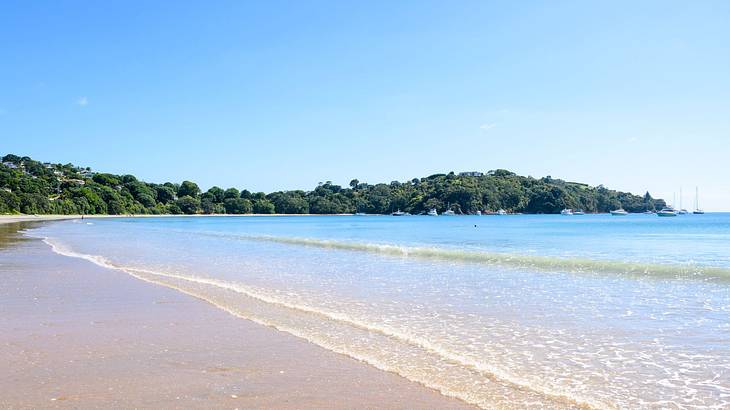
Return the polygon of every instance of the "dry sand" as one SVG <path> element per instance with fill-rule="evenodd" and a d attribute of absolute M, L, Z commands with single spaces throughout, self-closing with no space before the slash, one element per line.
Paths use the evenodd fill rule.
<path fill-rule="evenodd" d="M 206 303 L 170 289 L 139 281 L 120 272 L 104 269 L 87 262 L 54 254 L 39 240 L 22 238 L 14 231 L 23 224 L 0 224 L 0 408 L 369 408 L 471 408 L 460 401 L 442 396 L 434 391 L 390 373 L 380 371 L 350 358 L 333 353 L 296 337 L 234 317 Z"/>

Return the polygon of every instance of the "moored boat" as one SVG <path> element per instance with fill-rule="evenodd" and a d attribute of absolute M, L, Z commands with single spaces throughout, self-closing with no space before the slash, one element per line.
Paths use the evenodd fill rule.
<path fill-rule="evenodd" d="M 442 215 L 447 216 L 451 216 L 455 215 L 455 212 L 453 210 L 449 209 L 442 213 Z"/>
<path fill-rule="evenodd" d="M 573 213 L 572 209 L 564 209 L 559 213 L 562 215 L 573 215 Z"/>
<path fill-rule="evenodd" d="M 670 208 L 669 206 L 664 208 L 657 212 L 657 216 L 662 217 L 673 217 L 677 216 L 677 212 L 671 207 Z"/>
<path fill-rule="evenodd" d="M 693 212 L 693 214 L 703 214 L 705 213 L 704 210 L 703 210 L 699 208 L 698 193 L 698 187 L 696 187 L 695 202 L 695 208 Z"/>
<path fill-rule="evenodd" d="M 429 216 L 438 216 L 438 212 L 437 212 L 436 208 L 433 208 L 429 210 L 427 214 Z"/>
<path fill-rule="evenodd" d="M 618 208 L 620 209 L 610 211 L 610 214 L 614 216 L 625 216 L 629 214 L 629 213 L 622 208 Z"/>
<path fill-rule="evenodd" d="M 573 211 L 573 215 L 585 215 L 585 214 L 582 210 L 578 209 L 578 210 Z"/>
<path fill-rule="evenodd" d="M 504 209 L 500 209 L 495 213 L 498 215 L 506 215 L 507 213 Z"/>
<path fill-rule="evenodd" d="M 405 216 L 406 214 L 406 213 L 399 210 L 396 211 L 390 214 L 393 216 Z"/>

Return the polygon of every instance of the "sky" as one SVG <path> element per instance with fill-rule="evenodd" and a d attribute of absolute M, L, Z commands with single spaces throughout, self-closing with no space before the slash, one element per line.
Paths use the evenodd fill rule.
<path fill-rule="evenodd" d="M 344 185 L 354 178 L 371 183 L 409 180 L 437 173 L 505 168 L 522 175 L 549 176 L 669 199 L 683 187 L 685 208 L 693 207 L 695 187 L 699 185 L 701 208 L 730 211 L 730 1 L 691 1 L 594 2 L 388 1 L 198 1 L 4 1 L 0 4 L 0 154 L 13 153 L 44 161 L 76 164 L 111 173 L 129 173 L 149 182 L 193 180 L 205 189 L 214 185 L 259 191 L 311 189 L 324 180 Z"/>

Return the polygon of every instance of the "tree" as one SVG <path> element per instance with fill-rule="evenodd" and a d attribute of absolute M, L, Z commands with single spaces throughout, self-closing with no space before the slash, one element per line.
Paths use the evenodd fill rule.
<path fill-rule="evenodd" d="M 157 199 L 160 203 L 166 204 L 177 199 L 176 192 L 172 187 L 165 185 L 156 187 Z"/>
<path fill-rule="evenodd" d="M 179 188 L 177 192 L 177 197 L 181 197 L 185 196 L 196 197 L 200 194 L 200 189 L 196 183 L 189 181 L 183 181 Z"/>
<path fill-rule="evenodd" d="M 224 201 L 224 205 L 226 213 L 233 214 L 246 214 L 252 212 L 252 205 L 250 200 L 241 198 L 229 198 Z"/>
<path fill-rule="evenodd" d="M 253 213 L 258 214 L 271 214 L 275 213 L 275 207 L 273 203 L 267 199 L 257 199 L 253 201 Z"/>
<path fill-rule="evenodd" d="M 188 195 L 187 195 L 178 199 L 175 203 L 182 213 L 187 214 L 194 214 L 198 212 L 200 207 L 200 202 L 199 200 Z"/>
<path fill-rule="evenodd" d="M 214 186 L 209 189 L 208 190 L 203 196 L 210 198 L 213 203 L 222 203 L 225 198 L 225 191 L 221 188 L 217 186 Z"/>
<path fill-rule="evenodd" d="M 226 189 L 224 195 L 224 200 L 227 199 L 233 199 L 241 197 L 239 191 L 235 188 L 230 188 Z"/>
<path fill-rule="evenodd" d="M 201 209 L 202 213 L 207 214 L 221 214 L 225 213 L 225 209 L 221 203 L 217 203 L 213 201 L 213 200 L 209 198 L 201 199 Z"/>
<path fill-rule="evenodd" d="M 99 173 L 94 175 L 92 179 L 95 182 L 99 184 L 104 185 L 111 187 L 115 187 L 122 184 L 120 179 L 116 176 L 111 174 L 105 173 Z"/>

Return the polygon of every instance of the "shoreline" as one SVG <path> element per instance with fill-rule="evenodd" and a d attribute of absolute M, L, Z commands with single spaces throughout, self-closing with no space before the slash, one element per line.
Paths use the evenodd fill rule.
<path fill-rule="evenodd" d="M 180 217 L 191 217 L 195 218 L 210 217 L 279 217 L 302 216 L 312 217 L 321 216 L 352 216 L 355 214 L 132 214 L 116 215 L 106 214 L 84 215 L 65 215 L 53 214 L 31 215 L 21 214 L 15 215 L 5 214 L 0 216 L 0 224 L 20 222 L 45 221 L 80 219 L 95 219 L 118 218 L 157 218 Z"/>
<path fill-rule="evenodd" d="M 0 232 L 0 272 L 4 279 L 0 285 L 0 296 L 5 302 L 4 314 L 0 316 L 0 341 L 0 360 L 7 364 L 5 374 L 0 375 L 0 390 L 7 392 L 0 399 L 0 408 L 70 407 L 183 408 L 437 408 L 466 409 L 472 406 L 389 372 L 385 372 L 353 359 L 327 350 L 289 334 L 233 316 L 201 300 L 163 286 L 155 286 L 118 271 L 103 268 L 81 260 L 56 254 L 43 241 L 22 236 L 17 230 L 34 225 L 27 222 L 4 226 Z M 58 218 L 31 217 L 31 221 L 73 219 L 67 216 Z"/>

